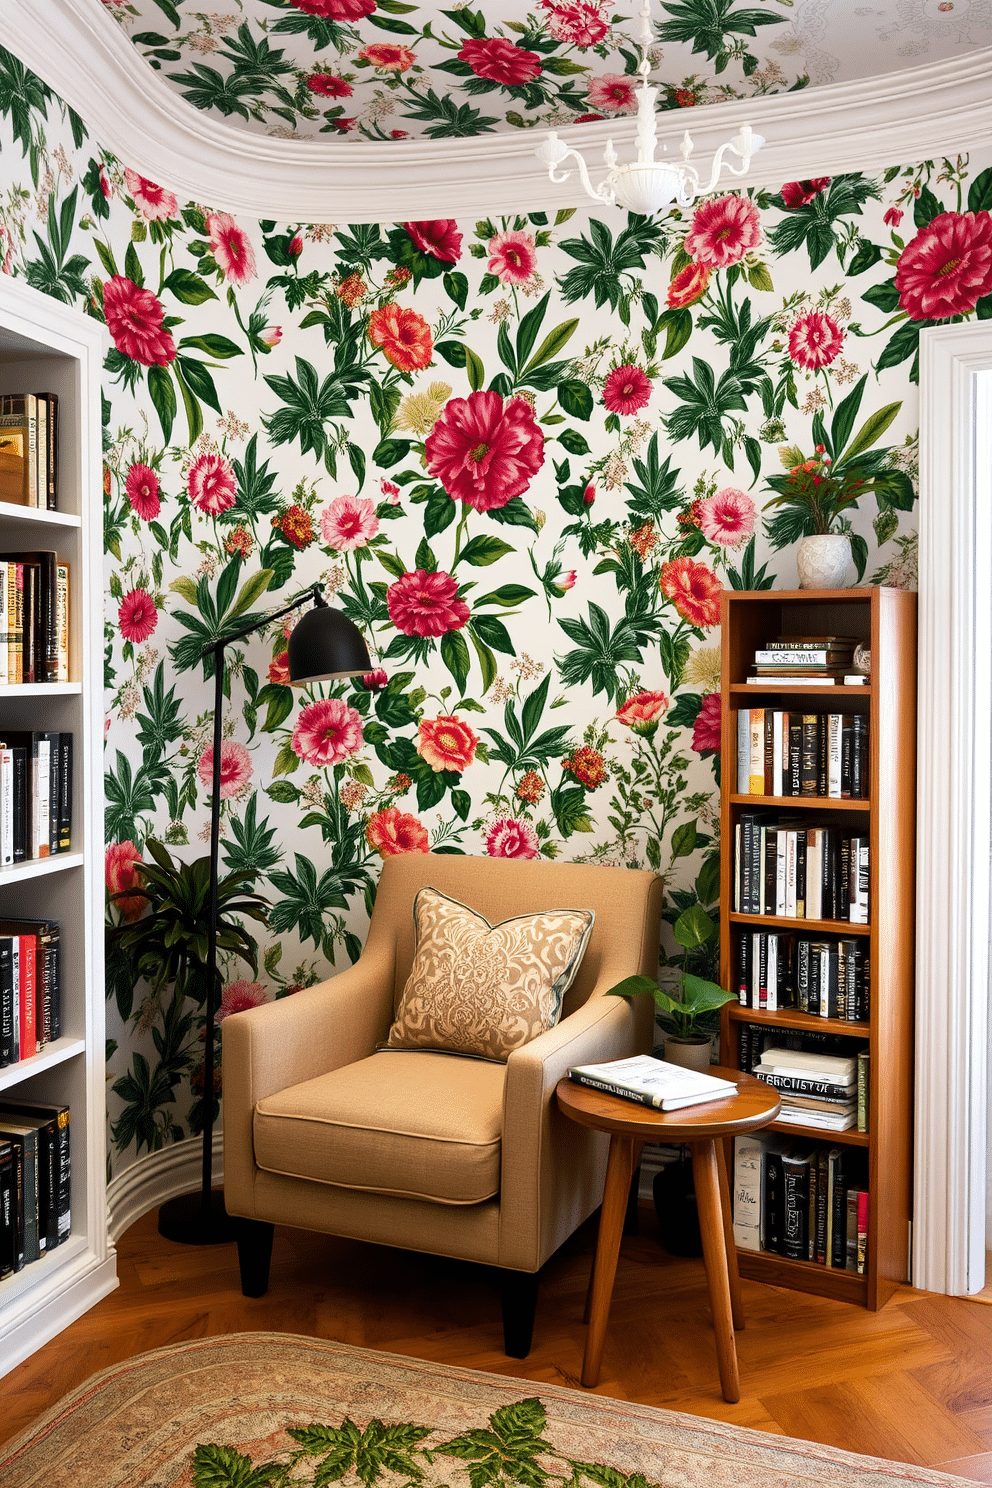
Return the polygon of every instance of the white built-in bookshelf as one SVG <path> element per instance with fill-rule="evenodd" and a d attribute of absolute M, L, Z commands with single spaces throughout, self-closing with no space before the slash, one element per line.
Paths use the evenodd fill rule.
<path fill-rule="evenodd" d="M 71 731 L 74 736 L 72 850 L 0 869 L 0 918 L 51 918 L 60 922 L 62 943 L 62 1036 L 31 1058 L 0 1069 L 0 1097 L 64 1103 L 71 1107 L 72 1226 L 69 1240 L 0 1283 L 0 1375 L 11 1370 L 116 1286 L 116 1260 L 108 1238 L 107 1209 L 103 930 L 104 870 L 102 763 L 102 488 L 100 380 L 105 334 L 101 324 L 16 280 L 0 273 L 0 392 L 56 392 L 60 403 L 59 509 L 53 512 L 0 502 L 0 552 L 55 548 L 70 564 L 70 681 L 63 684 L 0 685 L 0 729 Z"/>

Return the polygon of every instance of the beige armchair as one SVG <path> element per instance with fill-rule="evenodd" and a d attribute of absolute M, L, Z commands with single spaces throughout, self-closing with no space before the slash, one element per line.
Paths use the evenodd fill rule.
<path fill-rule="evenodd" d="M 563 1118 L 553 1097 L 557 1081 L 575 1064 L 626 1056 L 650 1049 L 653 1007 L 649 999 L 606 998 L 605 991 L 631 973 L 655 974 L 658 956 L 662 882 L 650 872 L 548 862 L 417 854 L 391 857 L 384 864 L 366 945 L 357 963 L 316 987 L 230 1017 L 223 1024 L 225 1200 L 229 1214 L 240 1217 L 239 1256 L 243 1294 L 258 1297 L 267 1290 L 273 1222 L 497 1266 L 503 1283 L 504 1342 L 508 1355 L 524 1358 L 529 1350 L 540 1267 L 602 1201 L 607 1139 Z M 593 909 L 596 919 L 585 955 L 557 1025 L 513 1052 L 505 1065 L 424 1051 L 381 1050 L 411 967 L 415 946 L 412 910 L 415 894 L 427 884 L 469 906 L 493 922 L 556 908 Z"/>

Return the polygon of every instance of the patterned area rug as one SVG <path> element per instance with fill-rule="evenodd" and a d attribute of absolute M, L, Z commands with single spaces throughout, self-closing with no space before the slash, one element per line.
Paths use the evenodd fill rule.
<path fill-rule="evenodd" d="M 921 1484 L 963 1488 L 957 1477 L 568 1389 L 357 1349 L 332 1342 L 276 1333 L 247 1333 L 178 1344 L 147 1353 L 103 1371 L 60 1402 L 17 1440 L 0 1449 L 0 1484 L 7 1488 L 323 1488 L 335 1482 L 371 1488 L 674 1488 L 803 1488 L 882 1488 Z"/>

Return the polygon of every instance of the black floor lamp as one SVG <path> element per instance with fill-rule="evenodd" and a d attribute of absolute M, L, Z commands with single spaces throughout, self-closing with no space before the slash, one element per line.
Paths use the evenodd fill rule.
<path fill-rule="evenodd" d="M 215 684 L 210 842 L 210 901 L 207 970 L 202 1177 L 200 1192 L 168 1199 L 159 1209 L 158 1228 L 161 1236 L 180 1243 L 204 1245 L 226 1242 L 235 1238 L 235 1221 L 226 1214 L 222 1194 L 212 1194 L 212 1153 L 215 1014 L 217 1007 L 217 939 L 221 762 L 225 671 L 224 650 L 230 644 L 254 634 L 312 599 L 314 607 L 301 617 L 288 639 L 288 664 L 290 684 L 298 686 L 370 672 L 372 665 L 365 641 L 357 627 L 341 611 L 328 607 L 317 584 L 287 605 L 238 631 L 232 631 L 205 649 L 202 656 L 213 655 Z"/>

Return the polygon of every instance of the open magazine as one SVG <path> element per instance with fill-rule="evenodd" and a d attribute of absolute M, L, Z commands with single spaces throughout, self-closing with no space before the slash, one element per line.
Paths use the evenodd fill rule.
<path fill-rule="evenodd" d="M 597 1064 L 572 1067 L 568 1074 L 574 1082 L 665 1111 L 671 1111 L 714 1100 L 736 1093 L 736 1083 L 671 1064 L 648 1055 L 643 1055 Z"/>

